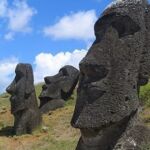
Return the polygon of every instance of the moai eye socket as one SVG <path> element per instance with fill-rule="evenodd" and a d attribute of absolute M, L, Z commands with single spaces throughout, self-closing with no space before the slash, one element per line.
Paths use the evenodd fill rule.
<path fill-rule="evenodd" d="M 140 30 L 140 27 L 128 16 L 118 16 L 116 20 L 112 22 L 112 26 L 117 30 L 120 38 L 123 37 L 130 35 L 132 35 Z"/>
<path fill-rule="evenodd" d="M 20 71 L 19 70 L 15 71 L 16 74 L 15 81 L 17 82 L 25 75 Z"/>
<path fill-rule="evenodd" d="M 117 14 L 118 13 L 113 13 L 106 15 L 101 18 L 101 19 L 97 21 L 94 28 L 95 30 L 96 39 L 96 43 L 101 41 L 101 40 L 105 34 L 105 33 L 110 26 L 111 26 L 117 30 L 119 37 L 120 38 L 124 37 L 125 36 L 132 35 L 140 30 L 140 28 L 133 19 L 132 20 L 129 16 L 125 15 L 125 16 Z"/>
<path fill-rule="evenodd" d="M 43 90 L 46 90 L 47 88 L 48 87 L 44 84 L 42 87 Z"/>
<path fill-rule="evenodd" d="M 87 82 L 95 82 L 102 79 L 103 78 L 107 76 L 108 72 L 108 70 L 105 66 L 96 64 L 80 64 L 80 67 L 81 71 L 84 75 L 84 76 L 88 77 L 86 78 L 87 80 Z"/>
<path fill-rule="evenodd" d="M 62 70 L 62 75 L 64 76 L 68 76 L 68 73 L 66 69 L 62 69 L 61 72 Z"/>

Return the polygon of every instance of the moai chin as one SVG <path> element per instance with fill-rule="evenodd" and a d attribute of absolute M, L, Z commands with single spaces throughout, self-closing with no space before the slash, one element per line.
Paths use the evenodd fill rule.
<path fill-rule="evenodd" d="M 50 111 L 64 106 L 66 100 L 71 96 L 76 85 L 78 81 L 79 73 L 79 72 L 75 67 L 68 65 L 66 65 L 59 70 L 58 74 L 57 74 L 53 76 L 49 76 L 44 78 L 45 82 L 45 83 L 43 86 L 42 92 L 41 93 L 39 97 L 40 101 L 40 110 L 42 113 L 46 113 Z"/>
<path fill-rule="evenodd" d="M 39 110 L 38 107 L 35 91 L 34 84 L 33 73 L 32 68 L 30 64 L 25 64 L 21 63 L 17 65 L 15 71 L 16 75 L 14 79 L 11 84 L 7 87 L 6 91 L 11 95 L 10 99 L 11 105 L 11 112 L 14 116 L 15 119 L 14 124 L 14 134 L 18 135 L 27 134 L 31 134 L 34 129 L 38 127 L 41 123 L 41 115 Z"/>
<path fill-rule="evenodd" d="M 150 133 L 148 129 L 143 125 L 138 116 L 139 108 L 139 89 L 141 85 L 147 84 L 150 73 L 150 11 L 148 3 L 144 0 L 117 0 L 108 6 L 95 25 L 95 33 L 96 39 L 85 57 L 80 63 L 80 76 L 79 85 L 77 93 L 77 101 L 73 117 L 71 123 L 73 127 L 81 129 L 81 137 L 78 143 L 76 150 L 130 150 L 128 149 L 136 150 L 140 150 L 143 143 L 149 141 L 150 141 L 149 135 Z"/>

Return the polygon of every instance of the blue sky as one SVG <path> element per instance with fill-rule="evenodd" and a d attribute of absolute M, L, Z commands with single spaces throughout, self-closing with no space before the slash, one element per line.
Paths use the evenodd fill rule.
<path fill-rule="evenodd" d="M 94 40 L 94 33 L 93 27 L 95 22 L 105 8 L 113 0 L 0 0 L 0 73 L 0 91 L 2 93 L 14 76 L 14 71 L 16 64 L 20 62 L 27 63 L 31 63 L 33 67 L 35 79 L 35 83 L 43 81 L 43 77 L 49 75 L 53 75 L 58 72 L 61 67 L 67 64 L 77 67 L 80 60 L 84 57 L 87 52 L 88 48 Z"/>
<path fill-rule="evenodd" d="M 52 52 L 50 53 L 55 54 L 61 51 L 71 51 L 77 48 L 79 49 L 84 48 L 86 47 L 86 43 L 85 41 L 80 39 L 78 40 L 68 40 L 70 39 L 64 40 L 53 40 L 53 38 L 46 37 L 43 33 L 43 29 L 45 26 L 49 26 L 55 24 L 61 18 L 66 15 L 70 15 L 72 13 L 76 13 L 80 11 L 82 11 L 95 10 L 97 17 L 110 1 L 108 0 L 104 2 L 100 2 L 97 0 L 75 0 L 77 1 L 69 0 L 64 0 L 60 2 L 60 0 L 44 0 L 44 2 L 41 0 L 30 0 L 26 1 L 27 5 L 35 11 L 28 25 L 32 28 L 32 32 L 28 33 L 26 33 L 18 32 L 14 35 L 13 40 L 7 40 L 2 36 L 8 32 L 9 32 L 7 28 L 8 25 L 6 20 L 1 20 L 2 24 L 0 27 L 0 33 L 1 31 L 0 40 L 1 50 L 0 55 L 0 59 L 2 59 L 14 56 L 20 59 L 18 60 L 20 61 L 32 63 L 36 55 L 42 51 L 45 52 Z M 12 0 L 8 0 L 8 3 L 9 7 L 14 7 L 13 4 Z"/>

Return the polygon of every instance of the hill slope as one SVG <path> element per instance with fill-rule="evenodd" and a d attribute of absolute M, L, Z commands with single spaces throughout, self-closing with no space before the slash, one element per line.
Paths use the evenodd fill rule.
<path fill-rule="evenodd" d="M 4 94 L 0 96 L 0 150 L 4 149 L 7 150 L 74 150 L 76 146 L 79 136 L 79 131 L 74 129 L 70 126 L 70 122 L 74 108 L 76 94 L 74 94 L 66 104 L 64 108 L 58 109 L 55 111 L 51 112 L 47 115 L 43 115 L 43 124 L 41 128 L 33 133 L 33 135 L 24 135 L 20 137 L 16 136 L 12 137 L 11 132 L 11 127 L 13 124 L 13 117 L 10 113 L 10 107 L 9 96 L 8 94 Z M 36 90 L 37 96 L 38 96 L 41 90 L 41 88 L 42 84 L 40 84 L 36 86 Z"/>
<path fill-rule="evenodd" d="M 12 127 L 13 123 L 13 117 L 10 113 L 10 107 L 9 96 L 8 94 L 4 94 L 0 96 L 0 150 L 4 150 L 2 149 L 9 150 L 75 150 L 76 145 L 80 135 L 79 131 L 75 129 L 70 126 L 70 122 L 73 112 L 75 103 L 76 95 L 76 90 L 73 95 L 70 99 L 66 104 L 65 107 L 49 113 L 48 115 L 44 115 L 43 118 L 43 124 L 41 128 L 33 133 L 33 135 L 25 135 L 18 137 L 16 136 L 12 137 L 11 132 Z M 141 98 L 145 104 L 146 106 L 142 114 L 141 115 L 147 125 L 150 126 L 150 113 L 149 102 L 148 104 L 150 97 L 150 84 L 141 89 Z M 36 86 L 36 90 L 37 96 L 37 98 L 41 90 L 42 84 L 40 84 Z M 148 150 L 150 146 L 146 146 L 143 150 Z"/>

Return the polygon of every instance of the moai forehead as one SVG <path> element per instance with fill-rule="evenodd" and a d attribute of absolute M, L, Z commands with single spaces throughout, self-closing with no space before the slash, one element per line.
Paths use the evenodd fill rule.
<path fill-rule="evenodd" d="M 75 77 L 76 79 L 79 74 L 79 71 L 75 68 L 73 66 L 67 65 L 63 67 L 59 70 L 58 74 L 57 74 L 53 76 L 48 76 L 44 78 L 46 84 L 48 84 L 55 83 L 55 85 L 57 81 L 59 84 L 61 78 L 63 81 L 63 78 L 67 78 L 73 80 L 74 80 Z"/>
<path fill-rule="evenodd" d="M 112 123 L 116 123 L 129 116 L 138 109 L 139 104 L 138 93 L 138 88 L 139 76 L 142 69 L 142 61 L 148 61 L 150 58 L 144 59 L 143 54 L 144 51 L 148 52 L 148 50 L 145 50 L 146 29 L 145 20 L 146 11 L 148 6 L 145 0 L 139 0 L 135 1 L 127 0 L 123 0 L 117 2 L 106 9 L 100 18 L 95 25 L 95 31 L 96 39 L 85 58 L 80 62 L 80 79 L 79 84 L 77 101 L 74 114 L 72 121 L 72 126 L 80 128 L 98 128 L 111 125 Z"/>
<path fill-rule="evenodd" d="M 32 68 L 30 64 L 25 64 L 21 63 L 17 65 L 15 71 L 16 75 L 14 79 L 11 84 L 7 87 L 6 91 L 10 94 L 11 94 L 11 99 L 10 97 L 11 105 L 11 109 L 12 113 L 16 113 L 17 111 L 22 110 L 28 107 L 28 100 L 32 92 L 33 94 L 34 90 L 34 87 L 33 72 Z"/>
<path fill-rule="evenodd" d="M 27 77 L 27 81 L 29 79 L 32 83 L 33 81 L 33 73 L 32 66 L 29 64 L 19 63 L 16 67 L 15 71 L 16 75 L 17 76 L 22 75 L 22 77 Z"/>

